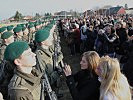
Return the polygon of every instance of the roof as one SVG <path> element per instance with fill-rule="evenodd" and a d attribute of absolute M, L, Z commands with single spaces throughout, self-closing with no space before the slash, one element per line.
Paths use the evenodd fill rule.
<path fill-rule="evenodd" d="M 123 7 L 119 6 L 121 7 L 112 7 L 106 11 L 106 14 L 110 14 L 110 15 L 114 14 L 118 14 L 116 13 Z"/>

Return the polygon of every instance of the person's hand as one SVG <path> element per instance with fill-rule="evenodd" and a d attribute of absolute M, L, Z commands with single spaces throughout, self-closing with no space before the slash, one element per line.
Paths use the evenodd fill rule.
<path fill-rule="evenodd" d="M 72 73 L 70 66 L 71 65 L 65 65 L 64 69 L 63 70 L 66 76 L 70 76 Z"/>

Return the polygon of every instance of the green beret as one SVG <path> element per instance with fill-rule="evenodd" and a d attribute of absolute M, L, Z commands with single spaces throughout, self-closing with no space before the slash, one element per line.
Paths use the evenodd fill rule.
<path fill-rule="evenodd" d="M 10 31 L 14 28 L 12 26 L 7 26 L 7 31 Z"/>
<path fill-rule="evenodd" d="M 21 27 L 21 25 L 19 24 L 17 24 L 17 27 Z"/>
<path fill-rule="evenodd" d="M 18 41 L 14 42 L 8 45 L 5 50 L 4 55 L 4 59 L 9 61 L 13 61 L 22 55 L 23 52 L 29 48 L 29 46 L 26 42 L 22 41 Z"/>
<path fill-rule="evenodd" d="M 0 33 L 5 31 L 6 29 L 7 28 L 4 27 L 0 28 Z"/>
<path fill-rule="evenodd" d="M 7 39 L 14 34 L 10 32 L 4 32 L 1 36 L 2 39 Z"/>
<path fill-rule="evenodd" d="M 29 24 L 28 27 L 29 28 L 31 28 L 35 26 L 33 24 Z"/>
<path fill-rule="evenodd" d="M 38 23 L 39 22 L 35 23 L 35 26 L 41 25 Z"/>
<path fill-rule="evenodd" d="M 44 28 L 44 30 L 50 31 L 51 29 L 51 28 L 47 26 L 47 27 Z"/>
<path fill-rule="evenodd" d="M 36 42 L 40 42 L 44 41 L 48 38 L 50 33 L 48 32 L 50 31 L 44 30 L 40 29 L 42 30 L 38 30 L 35 35 L 35 40 Z"/>
<path fill-rule="evenodd" d="M 12 27 L 14 27 L 14 25 L 9 25 Z"/>
<path fill-rule="evenodd" d="M 51 24 L 55 24 L 55 20 L 52 20 Z"/>
<path fill-rule="evenodd" d="M 20 23 L 21 27 L 25 27 L 25 24 L 21 24 Z"/>
<path fill-rule="evenodd" d="M 22 31 L 22 27 L 16 27 L 12 30 L 17 33 L 21 31 Z"/>
<path fill-rule="evenodd" d="M 23 27 L 22 30 L 23 31 L 27 28 L 25 27 Z"/>

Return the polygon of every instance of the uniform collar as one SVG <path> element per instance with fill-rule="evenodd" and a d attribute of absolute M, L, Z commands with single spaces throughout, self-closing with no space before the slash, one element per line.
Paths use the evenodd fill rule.
<path fill-rule="evenodd" d="M 44 52 L 47 56 L 51 57 L 52 55 L 52 53 L 48 50 L 50 49 L 44 49 L 40 46 L 38 46 L 38 50 L 40 50 Z"/>
<path fill-rule="evenodd" d="M 27 81 L 28 81 L 33 84 L 37 83 L 38 81 L 39 83 L 42 76 L 42 74 L 41 74 L 35 69 L 32 70 L 31 74 L 27 74 L 22 72 L 18 69 L 15 69 L 15 74 L 16 74 L 21 77 Z"/>

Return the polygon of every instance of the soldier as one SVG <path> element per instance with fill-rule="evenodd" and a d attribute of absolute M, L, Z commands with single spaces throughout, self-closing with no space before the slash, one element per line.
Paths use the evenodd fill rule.
<path fill-rule="evenodd" d="M 2 27 L 1 29 L 0 27 L 0 36 L 1 38 L 1 36 L 5 31 L 6 33 L 6 27 Z M 2 40 L 0 39 L 0 46 L 2 44 Z"/>
<path fill-rule="evenodd" d="M 0 61 L 2 61 L 4 57 L 4 52 L 7 46 L 8 45 L 13 42 L 14 42 L 14 38 L 13 33 L 9 32 L 4 32 L 1 36 L 2 41 L 2 45 L 0 51 Z"/>
<path fill-rule="evenodd" d="M 6 27 L 2 27 L 1 29 L 0 27 L 0 34 L 2 34 L 7 31 Z"/>
<path fill-rule="evenodd" d="M 34 25 L 33 24 L 29 24 L 28 26 L 29 32 L 29 36 L 28 34 L 29 39 L 29 43 L 32 42 L 33 42 L 34 38 L 34 34 L 36 30 L 35 29 Z"/>
<path fill-rule="evenodd" d="M 13 30 L 15 34 L 15 41 L 22 41 L 23 40 L 22 36 L 23 37 L 22 27 L 18 26 L 13 29 Z"/>
<path fill-rule="evenodd" d="M 7 26 L 7 31 L 14 33 L 13 30 L 13 26 L 11 25 L 12 26 Z"/>
<path fill-rule="evenodd" d="M 51 84 L 52 85 L 54 84 L 59 77 L 59 73 L 58 75 L 57 71 L 54 70 L 53 65 L 53 57 L 52 59 L 53 55 L 53 52 L 50 50 L 49 50 L 53 43 L 53 40 L 50 36 L 50 35 L 49 31 L 45 30 L 39 30 L 35 35 L 35 41 L 38 43 L 36 52 L 37 56 L 37 60 L 38 60 L 40 59 L 43 63 L 44 66 L 42 67 L 39 66 L 39 64 L 37 64 L 37 68 L 40 72 L 44 72 L 44 69 L 47 73 L 48 77 Z"/>
<path fill-rule="evenodd" d="M 23 41 L 29 42 L 28 39 L 29 30 L 25 27 L 22 28 L 23 34 Z"/>
<path fill-rule="evenodd" d="M 8 86 L 8 100 L 40 100 L 41 85 L 41 81 L 40 80 L 42 76 L 42 74 L 41 74 L 35 69 L 32 67 L 36 65 L 36 57 L 35 59 L 36 54 L 33 53 L 26 42 L 22 41 L 16 41 L 7 46 L 6 50 L 5 51 L 4 56 L 5 60 L 6 60 L 14 64 L 15 68 L 14 70 L 14 74 Z"/>

